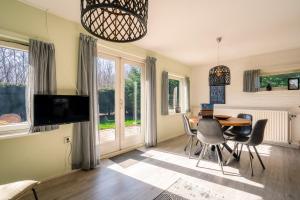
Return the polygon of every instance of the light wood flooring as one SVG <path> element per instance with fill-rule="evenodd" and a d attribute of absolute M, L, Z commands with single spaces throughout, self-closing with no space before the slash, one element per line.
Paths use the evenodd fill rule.
<path fill-rule="evenodd" d="M 209 189 L 215 193 L 222 194 L 224 199 L 237 200 L 265 199 L 268 200 L 287 200 L 291 199 L 300 200 L 300 150 L 275 146 L 265 145 L 259 145 L 258 150 L 266 167 L 266 171 L 263 171 L 255 154 L 254 165 L 254 177 L 251 177 L 248 152 L 244 149 L 240 162 L 233 160 L 228 166 L 224 166 L 225 175 L 223 175 L 218 164 L 214 152 L 209 152 L 206 156 L 205 160 L 201 161 L 199 167 L 195 167 L 197 160 L 195 156 L 190 160 L 183 150 L 188 137 L 183 136 L 161 143 L 155 148 L 147 149 L 143 148 L 111 159 L 102 160 L 100 168 L 87 172 L 81 171 L 43 183 L 37 188 L 37 192 L 41 200 L 52 200 L 56 199 L 81 200 L 152 200 L 169 187 L 180 178 L 184 179 Z M 225 160 L 228 156 L 227 150 L 223 150 Z M 30 193 L 24 199 L 33 199 Z"/>

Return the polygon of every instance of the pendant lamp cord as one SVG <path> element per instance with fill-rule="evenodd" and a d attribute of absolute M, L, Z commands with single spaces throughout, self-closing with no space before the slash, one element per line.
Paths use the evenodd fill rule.
<path fill-rule="evenodd" d="M 222 42 L 222 37 L 217 37 L 216 39 L 218 44 L 217 51 L 217 66 L 219 66 L 219 50 L 220 46 L 219 48 L 220 44 L 221 40 Z"/>

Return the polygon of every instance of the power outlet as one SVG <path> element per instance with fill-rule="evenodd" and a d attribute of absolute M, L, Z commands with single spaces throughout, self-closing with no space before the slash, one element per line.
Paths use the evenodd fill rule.
<path fill-rule="evenodd" d="M 71 138 L 69 136 L 65 136 L 67 137 L 64 137 L 64 142 L 65 144 L 70 143 L 71 143 Z"/>

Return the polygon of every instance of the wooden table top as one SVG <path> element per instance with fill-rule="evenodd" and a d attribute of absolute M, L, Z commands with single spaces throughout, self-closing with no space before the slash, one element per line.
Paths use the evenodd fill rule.
<path fill-rule="evenodd" d="M 221 125 L 224 126 L 247 126 L 251 125 L 251 121 L 249 120 L 235 117 L 231 117 L 225 120 L 221 119 L 223 120 L 218 120 Z M 193 117 L 189 118 L 190 123 L 197 124 L 199 119 L 198 117 Z"/>

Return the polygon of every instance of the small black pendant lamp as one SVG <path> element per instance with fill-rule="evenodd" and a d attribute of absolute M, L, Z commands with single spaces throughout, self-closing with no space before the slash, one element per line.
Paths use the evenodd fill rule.
<path fill-rule="evenodd" d="M 148 0 L 81 0 L 81 23 L 84 28 L 90 33 L 98 38 L 114 42 L 130 42 L 138 40 L 145 36 L 147 32 L 148 4 Z"/>
<path fill-rule="evenodd" d="M 230 70 L 227 66 L 221 65 L 219 65 L 219 45 L 222 40 L 222 37 L 218 37 L 217 39 L 218 47 L 218 65 L 210 69 L 209 74 L 209 85 L 212 86 L 219 86 L 230 85 L 231 78 L 230 75 Z"/>

